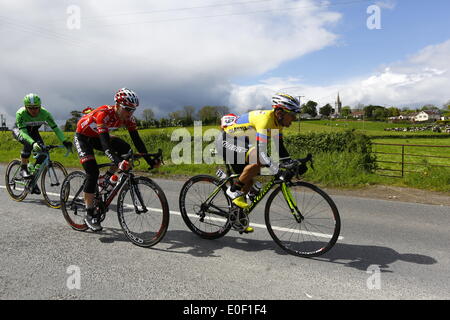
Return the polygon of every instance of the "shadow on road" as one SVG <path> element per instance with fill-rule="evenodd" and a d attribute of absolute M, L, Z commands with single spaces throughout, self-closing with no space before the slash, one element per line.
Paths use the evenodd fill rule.
<path fill-rule="evenodd" d="M 322 256 L 314 259 L 317 260 L 340 264 L 360 270 L 365 271 L 372 265 L 377 265 L 380 269 L 381 272 L 394 272 L 389 270 L 390 264 L 401 261 L 418 264 L 429 265 L 437 263 L 437 260 L 431 257 L 425 255 L 409 253 L 400 253 L 391 248 L 379 246 L 367 245 L 358 245 L 337 243 L 331 250 Z"/>
<path fill-rule="evenodd" d="M 150 249 L 164 251 L 169 253 L 188 254 L 197 257 L 220 257 L 217 251 L 224 248 L 229 248 L 249 252 L 255 252 L 269 250 L 281 255 L 289 255 L 270 240 L 257 240 L 248 238 L 234 237 L 232 233 L 222 238 L 214 240 L 201 239 L 190 231 L 180 230 L 169 230 L 162 241 Z M 402 261 L 412 263 L 426 265 L 432 265 L 438 261 L 431 257 L 423 255 L 410 253 L 400 253 L 391 248 L 381 246 L 365 245 L 360 245 L 337 243 L 331 250 L 323 255 L 312 260 L 339 264 L 348 267 L 363 271 L 367 271 L 370 265 L 375 265 L 379 267 L 381 272 L 394 272 L 390 269 L 390 265 L 398 261 Z M 118 241 L 128 241 L 121 229 L 113 228 L 105 228 L 102 232 L 98 233 L 99 239 L 102 243 L 112 243 Z M 169 245 L 168 249 L 161 249 L 161 244 Z"/>

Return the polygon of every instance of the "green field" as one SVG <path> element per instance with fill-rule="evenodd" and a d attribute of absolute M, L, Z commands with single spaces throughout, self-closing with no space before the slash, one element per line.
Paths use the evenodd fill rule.
<path fill-rule="evenodd" d="M 371 136 L 378 137 L 391 136 L 400 138 L 405 136 L 410 137 L 420 136 L 443 137 L 450 137 L 450 134 L 442 133 L 436 133 L 431 131 L 415 132 L 406 132 L 384 131 L 385 128 L 402 128 L 416 126 L 421 126 L 418 125 L 381 122 L 377 121 L 349 120 L 309 120 L 307 121 L 295 122 L 285 132 L 290 133 L 326 132 L 353 130 Z"/>
<path fill-rule="evenodd" d="M 304 178 L 323 186 L 352 188 L 356 188 L 374 184 L 382 184 L 413 187 L 441 191 L 450 191 L 450 168 L 443 167 L 450 164 L 450 147 L 414 147 L 406 146 L 404 150 L 404 162 L 413 164 L 404 164 L 404 178 L 388 177 L 401 175 L 401 171 L 385 171 L 380 169 L 402 170 L 401 164 L 377 162 L 378 168 L 373 174 L 360 169 L 354 154 L 321 154 L 315 155 L 316 163 L 316 171 L 309 170 Z M 404 127 L 409 125 L 403 124 L 394 124 L 381 122 L 321 120 L 317 121 L 305 121 L 293 123 L 291 127 L 285 130 L 285 135 L 302 133 L 302 134 L 353 130 L 371 137 L 373 142 L 372 151 L 385 153 L 375 153 L 378 160 L 385 161 L 400 162 L 402 158 L 402 146 L 394 146 L 378 145 L 378 143 L 389 144 L 450 146 L 450 134 L 427 132 L 397 132 L 383 131 L 389 127 Z M 176 142 L 169 142 L 174 131 L 181 128 L 153 128 L 139 131 L 150 152 L 155 151 L 159 148 L 163 148 L 166 165 L 155 171 L 155 175 L 160 177 L 189 176 L 202 173 L 213 174 L 219 165 L 197 164 L 174 164 L 171 160 L 171 150 Z M 0 162 L 6 163 L 20 155 L 21 145 L 16 141 L 12 139 L 11 132 L 0 132 Z M 62 150 L 57 150 L 52 154 L 52 158 L 61 162 L 68 167 L 80 168 L 79 162 L 75 153 L 64 159 Z M 41 133 L 48 144 L 57 144 L 56 136 L 52 133 Z M 102 153 L 98 151 L 97 156 L 98 162 L 110 162 Z M 127 131 L 119 131 L 114 134 L 129 139 Z M 203 133 L 210 129 L 218 129 L 218 126 L 202 126 Z M 188 127 L 187 129 L 191 134 L 200 128 Z M 288 148 L 297 148 L 301 151 L 301 146 L 288 146 Z M 138 168 L 143 170 L 147 167 L 142 163 Z M 67 134 L 73 137 L 73 132 Z M 441 167 L 433 167 L 439 164 Z M 423 156 L 433 156 L 434 158 Z"/>

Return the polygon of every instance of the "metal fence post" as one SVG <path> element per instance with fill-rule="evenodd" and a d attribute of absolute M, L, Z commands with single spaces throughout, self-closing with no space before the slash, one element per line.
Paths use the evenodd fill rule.
<path fill-rule="evenodd" d="M 402 145 L 402 179 L 404 176 L 404 149 L 405 145 Z"/>

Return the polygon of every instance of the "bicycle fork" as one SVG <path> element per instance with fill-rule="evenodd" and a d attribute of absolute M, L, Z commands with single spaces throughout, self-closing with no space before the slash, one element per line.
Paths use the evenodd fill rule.
<path fill-rule="evenodd" d="M 130 193 L 135 210 L 136 214 L 140 214 L 148 212 L 148 210 L 145 205 L 142 196 L 136 183 L 135 184 L 132 177 L 129 181 L 130 187 Z M 139 210 L 139 205 L 142 209 L 143 210 Z"/>
<path fill-rule="evenodd" d="M 282 186 L 282 192 L 285 199 L 291 211 L 291 213 L 294 217 L 297 222 L 300 223 L 304 220 L 304 216 L 301 213 L 297 206 L 297 204 L 289 188 L 286 183 L 282 183 L 281 188 Z"/>

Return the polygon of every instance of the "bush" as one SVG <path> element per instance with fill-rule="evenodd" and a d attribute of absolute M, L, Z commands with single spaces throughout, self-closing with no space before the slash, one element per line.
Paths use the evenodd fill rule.
<path fill-rule="evenodd" d="M 363 134 L 356 133 L 350 130 L 342 132 L 318 133 L 310 133 L 306 135 L 298 134 L 288 136 L 284 138 L 285 144 L 292 157 L 297 158 L 301 157 L 308 153 L 312 153 L 314 155 L 318 155 L 324 153 L 334 154 L 339 153 L 348 153 L 355 154 L 360 161 L 358 166 L 362 169 L 371 172 L 375 167 L 375 158 L 372 154 L 372 143 L 369 137 Z"/>

